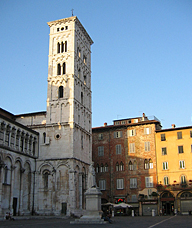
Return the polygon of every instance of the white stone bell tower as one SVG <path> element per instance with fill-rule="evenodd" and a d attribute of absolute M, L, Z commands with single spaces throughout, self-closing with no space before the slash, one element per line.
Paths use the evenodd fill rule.
<path fill-rule="evenodd" d="M 92 160 L 91 153 L 92 142 L 91 141 L 92 118 L 91 107 L 91 45 L 94 43 L 76 16 L 73 16 L 68 18 L 54 21 L 48 23 L 50 30 L 49 55 L 48 70 L 48 82 L 47 105 L 47 112 L 46 125 L 57 126 L 61 128 L 64 126 L 63 135 L 58 134 L 54 137 L 65 137 L 69 144 L 68 149 L 66 153 L 68 157 L 74 157 L 90 164 Z"/>

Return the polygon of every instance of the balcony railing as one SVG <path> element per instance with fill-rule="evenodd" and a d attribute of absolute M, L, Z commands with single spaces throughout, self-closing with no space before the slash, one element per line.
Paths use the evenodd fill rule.
<path fill-rule="evenodd" d="M 170 190 L 175 191 L 173 190 L 177 191 L 175 190 L 180 190 L 192 188 L 192 183 L 178 183 L 180 184 L 165 185 L 160 185 L 162 184 L 157 185 L 157 190 L 160 191 Z"/>

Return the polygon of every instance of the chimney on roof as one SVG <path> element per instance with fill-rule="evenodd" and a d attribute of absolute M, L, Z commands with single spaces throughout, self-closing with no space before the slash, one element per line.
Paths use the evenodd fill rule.
<path fill-rule="evenodd" d="M 106 121 L 104 124 L 105 128 L 107 125 Z"/>
<path fill-rule="evenodd" d="M 174 128 L 177 126 L 174 124 L 171 125 L 173 129 Z"/>
<path fill-rule="evenodd" d="M 147 120 L 146 119 L 145 113 L 144 112 L 141 119 L 143 121 Z"/>

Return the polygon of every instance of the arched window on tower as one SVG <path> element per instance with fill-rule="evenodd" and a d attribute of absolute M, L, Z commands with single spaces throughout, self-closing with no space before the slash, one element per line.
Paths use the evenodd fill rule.
<path fill-rule="evenodd" d="M 133 169 L 133 164 L 130 160 L 129 165 L 129 170 L 132 171 Z"/>
<path fill-rule="evenodd" d="M 66 63 L 64 61 L 63 66 L 63 74 L 66 74 Z"/>
<path fill-rule="evenodd" d="M 60 62 L 57 66 L 57 75 L 61 75 L 61 67 Z"/>
<path fill-rule="evenodd" d="M 144 170 L 149 169 L 149 162 L 146 158 L 144 161 L 144 169 L 146 169 Z"/>
<path fill-rule="evenodd" d="M 103 163 L 101 163 L 100 172 L 104 172 L 104 168 Z"/>
<path fill-rule="evenodd" d="M 61 53 L 65 52 L 64 51 L 64 44 L 65 43 L 61 42 Z"/>
<path fill-rule="evenodd" d="M 8 173 L 8 167 L 6 165 L 4 169 L 5 170 L 4 173 L 4 183 L 7 184 L 7 181 L 8 177 L 7 179 Z"/>
<path fill-rule="evenodd" d="M 33 156 L 35 156 L 36 150 L 36 141 L 33 141 L 32 148 Z"/>
<path fill-rule="evenodd" d="M 43 136 L 43 142 L 45 145 L 46 141 L 46 133 L 44 131 Z"/>
<path fill-rule="evenodd" d="M 79 67 L 78 72 L 78 78 L 80 78 L 80 75 L 81 71 Z"/>
<path fill-rule="evenodd" d="M 63 86 L 60 86 L 59 89 L 58 94 L 59 92 L 58 97 L 59 98 L 63 98 Z"/>
<path fill-rule="evenodd" d="M 81 92 L 81 102 L 83 105 L 83 92 Z"/>
<path fill-rule="evenodd" d="M 65 52 L 67 52 L 67 41 L 65 41 Z"/>
<path fill-rule="evenodd" d="M 57 46 L 57 53 L 60 53 L 60 43 L 58 41 Z"/>
<path fill-rule="evenodd" d="M 87 58 L 84 54 L 83 56 L 83 61 L 86 66 L 87 64 Z"/>
<path fill-rule="evenodd" d="M 80 59 L 81 56 L 81 51 L 79 47 L 77 47 L 77 54 Z"/>
<path fill-rule="evenodd" d="M 49 182 L 49 173 L 50 172 L 46 171 L 43 176 L 44 176 L 44 189 L 48 189 L 49 184 L 48 180 Z"/>
<path fill-rule="evenodd" d="M 124 165 L 122 161 L 121 161 L 119 169 L 121 171 L 125 170 L 124 169 Z"/>
<path fill-rule="evenodd" d="M 49 182 L 48 178 L 49 180 L 48 176 L 49 178 L 50 172 L 47 170 L 46 169 L 43 173 L 44 185 L 44 189 L 47 190 L 49 185 L 49 183 L 47 182 Z"/>
<path fill-rule="evenodd" d="M 149 159 L 149 169 L 153 169 L 153 164 L 152 159 Z"/>
<path fill-rule="evenodd" d="M 105 172 L 108 172 L 108 166 L 106 162 L 105 167 Z"/>
<path fill-rule="evenodd" d="M 117 161 L 116 166 L 116 171 L 119 171 L 119 163 Z"/>
<path fill-rule="evenodd" d="M 85 74 L 84 76 L 84 83 L 86 86 L 87 83 L 87 79 Z"/>
<path fill-rule="evenodd" d="M 99 173 L 99 164 L 97 164 L 96 169 L 96 173 Z"/>

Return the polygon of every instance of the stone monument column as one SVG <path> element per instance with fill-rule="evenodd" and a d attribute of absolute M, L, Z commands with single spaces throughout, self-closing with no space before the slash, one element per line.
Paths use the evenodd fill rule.
<path fill-rule="evenodd" d="M 107 223 L 102 219 L 101 218 L 102 214 L 101 209 L 101 196 L 102 194 L 98 187 L 96 185 L 95 171 L 92 163 L 89 167 L 88 180 L 88 189 L 85 193 L 86 203 L 86 209 L 85 214 L 79 219 L 74 220 L 76 221 L 72 221 L 69 223 L 74 224 L 102 224 Z"/>

